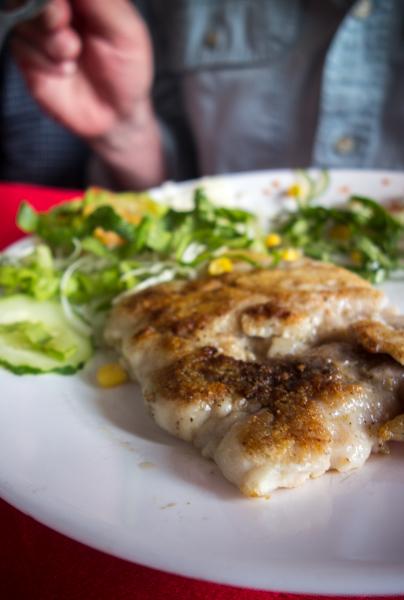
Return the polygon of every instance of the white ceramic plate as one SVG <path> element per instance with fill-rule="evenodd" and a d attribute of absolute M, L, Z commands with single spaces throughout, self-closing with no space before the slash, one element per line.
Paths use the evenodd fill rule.
<path fill-rule="evenodd" d="M 373 456 L 361 471 L 340 475 L 331 473 L 300 488 L 275 492 L 270 500 L 245 498 L 221 476 L 213 464 L 201 458 L 193 448 L 160 431 L 144 412 L 140 395 L 134 383 L 107 392 L 94 386 L 93 374 L 102 357 L 98 357 L 85 371 L 76 376 L 19 377 L 0 370 L 0 494 L 10 503 L 56 530 L 98 549 L 145 565 L 188 576 L 241 586 L 306 593 L 341 594 L 388 594 L 404 592 L 404 445 L 394 447 L 391 456 Z M 278 209 L 285 200 L 281 192 L 293 182 L 294 173 L 284 171 L 241 175 L 209 181 L 208 185 L 217 196 L 229 195 L 232 201 L 265 214 Z M 352 191 L 382 199 L 404 197 L 404 174 L 342 171 L 332 173 L 330 189 L 325 200 L 341 201 Z M 390 283 L 385 286 L 388 293 L 404 310 L 404 286 Z M 165 188 L 159 195 L 170 196 L 173 188 Z"/>

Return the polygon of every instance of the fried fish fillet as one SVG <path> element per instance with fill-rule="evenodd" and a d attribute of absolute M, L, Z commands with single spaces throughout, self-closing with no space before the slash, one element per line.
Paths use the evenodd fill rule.
<path fill-rule="evenodd" d="M 384 356 L 373 357 L 345 343 L 322 345 L 299 357 L 272 358 L 264 363 L 237 360 L 219 353 L 214 348 L 204 347 L 159 370 L 144 388 L 144 397 L 153 416 L 160 425 L 174 434 L 184 438 L 192 428 L 191 439 L 204 455 L 214 459 L 225 476 L 249 496 L 265 496 L 278 487 L 293 487 L 312 477 L 317 477 L 331 468 L 344 471 L 361 466 L 378 444 L 378 424 L 386 421 L 400 410 L 399 393 L 404 371 L 398 364 Z"/>
<path fill-rule="evenodd" d="M 387 309 L 387 301 L 382 293 L 354 274 L 332 265 L 307 260 L 293 263 L 286 263 L 275 269 L 261 270 L 162 284 L 125 298 L 113 308 L 105 333 L 106 341 L 117 349 L 133 377 L 140 383 L 147 407 L 158 424 L 172 434 L 192 442 L 217 463 L 225 476 L 249 496 L 266 495 L 278 487 L 293 487 L 332 468 L 344 470 L 360 466 L 377 446 L 379 426 L 400 413 L 400 392 L 404 369 L 391 357 L 369 353 L 356 342 L 365 335 L 354 324 L 378 319 L 381 323 Z"/>
<path fill-rule="evenodd" d="M 378 320 L 362 320 L 354 324 L 353 331 L 358 342 L 368 351 L 374 353 L 383 353 L 388 354 L 403 366 L 404 364 L 404 320 L 395 318 L 388 318 L 387 322 Z"/>
<path fill-rule="evenodd" d="M 146 370 L 174 359 L 200 346 L 211 345 L 227 355 L 242 359 L 254 359 L 299 352 L 330 335 L 337 336 L 339 332 L 345 332 L 349 325 L 361 319 L 367 319 L 380 312 L 388 305 L 385 296 L 361 278 L 350 272 L 329 264 L 306 260 L 293 263 L 285 263 L 276 269 L 264 269 L 241 273 L 236 272 L 216 277 L 206 277 L 191 281 L 176 281 L 155 286 L 125 298 L 114 308 L 106 328 L 106 341 L 130 358 L 133 375 L 141 368 Z M 152 353 L 154 361 L 148 361 Z"/>

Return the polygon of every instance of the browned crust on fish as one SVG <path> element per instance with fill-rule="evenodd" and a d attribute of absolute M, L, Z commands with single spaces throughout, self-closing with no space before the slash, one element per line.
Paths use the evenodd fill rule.
<path fill-rule="evenodd" d="M 330 434 L 324 425 L 324 418 L 319 408 L 320 404 L 332 405 L 335 401 L 360 392 L 361 387 L 350 380 L 328 359 L 273 359 L 265 364 L 237 360 L 219 353 L 214 348 L 206 347 L 187 355 L 173 364 L 155 373 L 153 390 L 157 398 L 164 396 L 165 400 L 176 404 L 192 404 L 196 402 L 207 405 L 213 410 L 228 398 L 245 400 L 244 409 L 248 411 L 250 404 L 262 406 L 263 410 L 252 416 L 239 428 L 239 439 L 249 454 L 259 453 L 272 456 L 281 454 L 293 444 L 297 454 L 309 449 L 317 453 L 326 448 L 330 441 Z"/>
<path fill-rule="evenodd" d="M 398 362 L 404 366 L 404 328 L 397 329 L 392 326 L 379 321 L 367 320 L 361 320 L 353 325 L 353 331 L 357 340 L 368 352 L 375 353 L 383 353 L 388 354 Z"/>
<path fill-rule="evenodd" d="M 122 301 L 114 312 L 119 314 L 119 318 L 132 322 L 138 320 L 136 333 L 150 325 L 158 332 L 186 338 L 193 337 L 205 329 L 215 320 L 227 314 L 238 307 L 248 316 L 258 320 L 274 316 L 282 320 L 297 321 L 308 314 L 306 309 L 320 307 L 331 300 L 358 298 L 358 297 L 379 299 L 382 293 L 371 287 L 369 283 L 354 274 L 334 266 L 307 261 L 302 265 L 286 266 L 281 269 L 264 270 L 256 268 L 247 274 L 231 273 L 216 277 L 203 277 L 196 280 L 183 282 L 179 281 L 159 285 L 130 296 Z"/>

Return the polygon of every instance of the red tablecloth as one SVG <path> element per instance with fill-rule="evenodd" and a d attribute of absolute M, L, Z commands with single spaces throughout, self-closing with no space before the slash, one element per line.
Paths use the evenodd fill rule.
<path fill-rule="evenodd" d="M 310 596 L 294 596 L 280 593 L 245 590 L 198 581 L 160 572 L 108 556 L 54 532 L 0 500 L 0 599 L 9 600 L 169 600 L 264 600 L 308 598 Z M 22 199 L 26 199 L 39 209 L 44 209 L 64 199 L 74 197 L 78 192 L 55 190 L 12 184 L 0 184 L 0 240 L 3 247 L 20 237 L 14 221 L 17 206 Z"/>

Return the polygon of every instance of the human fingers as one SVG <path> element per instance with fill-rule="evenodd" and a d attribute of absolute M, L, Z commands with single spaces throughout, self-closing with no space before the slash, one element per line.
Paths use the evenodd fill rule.
<path fill-rule="evenodd" d="M 120 42 L 133 41 L 139 32 L 144 29 L 144 23 L 138 12 L 129 0 L 100 1 L 101 0 L 71 0 L 74 17 L 81 26 L 86 26 L 93 32 L 108 39 Z"/>
<path fill-rule="evenodd" d="M 20 31 L 13 37 L 17 40 L 23 41 L 42 55 L 46 56 L 50 60 L 56 62 L 60 62 L 77 59 L 81 51 L 82 46 L 80 38 L 76 31 L 68 27 L 51 31 L 44 33 L 35 28 L 28 28 Z"/>
<path fill-rule="evenodd" d="M 70 26 L 72 15 L 70 3 L 66 0 L 51 0 L 36 18 L 15 28 L 14 33 L 16 51 L 19 56 L 23 57 L 24 64 L 28 63 L 30 58 L 25 55 L 29 47 L 32 52 L 35 50 L 33 61 L 39 62 L 45 66 L 45 58 L 58 62 L 73 60 L 77 57 L 81 49 L 81 42 L 77 34 Z M 20 44 L 19 41 L 26 42 Z"/>
<path fill-rule="evenodd" d="M 71 6 L 68 0 L 51 0 L 41 11 L 35 18 L 16 27 L 17 31 L 22 31 L 33 28 L 44 32 L 49 31 L 53 31 L 64 28 L 69 25 L 72 19 L 72 13 Z"/>
<path fill-rule="evenodd" d="M 44 9 L 39 16 L 39 25 L 45 30 L 55 30 L 60 29 L 70 24 L 72 17 L 71 4 L 66 0 L 52 0 Z"/>
<path fill-rule="evenodd" d="M 26 40 L 20 37 L 15 37 L 11 43 L 12 51 L 17 63 L 25 74 L 29 74 L 31 71 L 42 72 L 46 74 L 65 76 L 73 74 L 77 68 L 77 63 L 73 60 L 68 59 L 64 60 L 56 61 L 52 59 L 46 54 Z"/>

